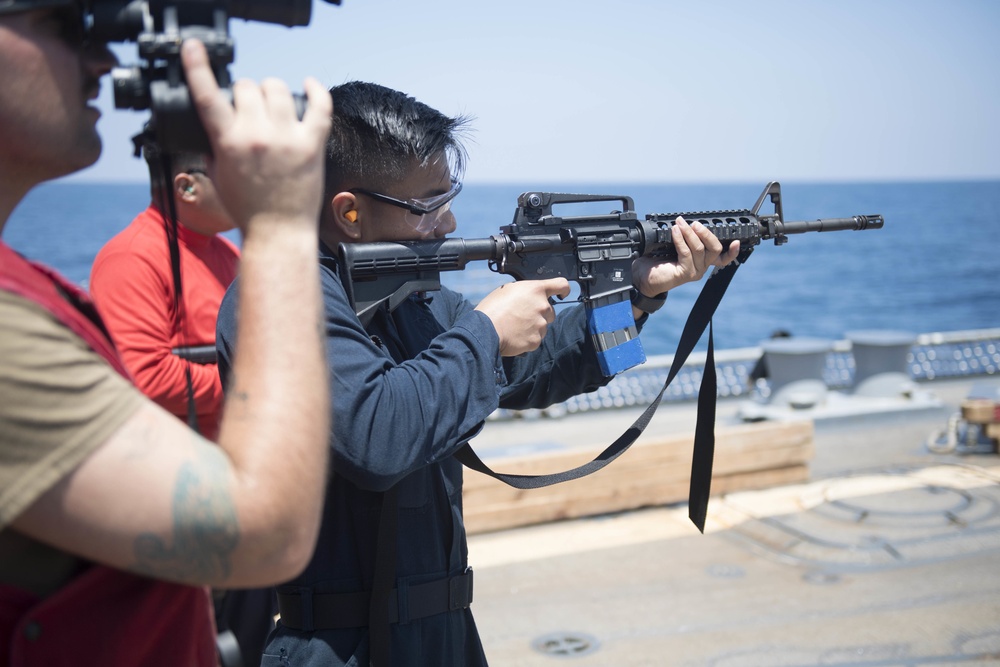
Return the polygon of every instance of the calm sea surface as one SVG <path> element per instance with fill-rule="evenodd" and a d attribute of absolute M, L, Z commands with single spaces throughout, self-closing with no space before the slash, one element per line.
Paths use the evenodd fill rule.
<path fill-rule="evenodd" d="M 783 247 L 764 242 L 739 270 L 714 320 L 717 348 L 753 347 L 779 328 L 797 335 L 839 339 L 848 331 L 860 329 L 897 329 L 916 333 L 1000 327 L 1000 181 L 959 183 L 782 184 L 785 220 L 804 220 L 882 213 L 887 221 L 883 230 L 796 235 Z M 51 183 L 35 189 L 14 213 L 4 232 L 4 239 L 23 254 L 50 264 L 75 281 L 86 285 L 92 260 L 102 245 L 149 203 L 148 187 L 143 184 L 85 184 Z M 511 221 L 519 193 L 532 190 L 632 196 L 639 214 L 750 208 L 765 184 L 729 185 L 526 184 L 520 185 L 467 185 L 453 207 L 459 222 L 459 234 L 469 238 L 486 237 Z M 701 285 L 693 283 L 673 291 L 667 306 L 648 322 L 642 337 L 647 354 L 672 354 L 683 323 Z M 444 282 L 476 300 L 508 278 L 491 273 L 482 262 L 463 272 L 444 275 Z"/>

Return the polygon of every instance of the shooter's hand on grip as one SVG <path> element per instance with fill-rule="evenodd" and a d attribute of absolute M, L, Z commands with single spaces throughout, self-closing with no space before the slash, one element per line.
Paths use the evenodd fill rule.
<path fill-rule="evenodd" d="M 570 294 L 569 282 L 564 277 L 544 280 L 526 280 L 504 284 L 481 300 L 475 309 L 490 317 L 500 340 L 500 356 L 515 356 L 537 349 L 541 344 L 547 330 L 547 326 L 555 320 L 555 313 L 549 298 L 555 296 L 564 298 Z"/>

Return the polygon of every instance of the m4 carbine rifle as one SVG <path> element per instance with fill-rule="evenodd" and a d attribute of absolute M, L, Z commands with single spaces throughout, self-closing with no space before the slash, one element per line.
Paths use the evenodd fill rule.
<path fill-rule="evenodd" d="M 776 245 L 786 243 L 788 235 L 817 231 L 881 229 L 884 222 L 881 215 L 788 222 L 783 217 L 779 182 L 770 182 L 750 210 L 650 214 L 639 220 L 631 197 L 530 192 L 520 195 L 512 224 L 501 227 L 499 234 L 480 239 L 452 238 L 420 241 L 340 244 L 340 276 L 357 315 L 366 325 L 380 305 L 387 302 L 390 312 L 413 292 L 440 290 L 440 272 L 462 270 L 469 261 L 487 260 L 491 269 L 519 280 L 563 277 L 580 285 L 580 299 L 587 308 L 589 329 L 605 376 L 613 376 L 645 361 L 631 309 L 632 261 L 641 256 L 676 258 L 671 229 L 680 215 L 689 223 L 700 222 L 727 246 L 739 239 L 741 263 L 760 242 L 773 239 Z M 623 210 L 604 215 L 561 217 L 553 214 L 554 205 L 600 202 L 620 202 Z M 760 209 L 768 197 L 773 205 L 773 213 L 762 215 Z"/>
<path fill-rule="evenodd" d="M 639 221 L 631 197 L 528 192 L 520 196 L 512 224 L 502 227 L 499 234 L 483 239 L 446 239 L 396 243 L 340 244 L 339 271 L 348 296 L 360 320 L 366 324 L 384 302 L 391 311 L 414 292 L 440 289 L 440 271 L 462 270 L 469 261 L 487 260 L 493 270 L 519 280 L 562 277 L 580 284 L 581 299 L 588 311 L 588 326 L 603 374 L 610 377 L 645 361 L 631 309 L 632 261 L 641 256 L 676 258 L 671 232 L 677 217 L 706 226 L 726 246 L 738 239 L 742 247 L 737 261 L 714 273 L 704 287 L 684 327 L 673 362 L 661 392 L 628 429 L 592 461 L 563 472 L 541 475 L 504 474 L 491 470 L 466 443 L 454 456 L 464 465 L 520 489 L 531 489 L 579 478 L 605 467 L 628 449 L 647 427 L 665 392 L 707 327 L 710 333 L 698 401 L 688 514 L 700 531 L 704 530 L 712 477 L 716 384 L 710 321 L 737 268 L 761 241 L 772 239 L 779 245 L 787 241 L 787 235 L 816 231 L 880 229 L 884 222 L 881 214 L 801 222 L 784 221 L 779 183 L 771 182 L 750 210 L 652 214 Z M 553 205 L 606 201 L 621 202 L 623 210 L 595 216 L 561 217 L 552 214 Z M 760 209 L 768 197 L 773 205 L 773 214 L 760 215 Z"/>

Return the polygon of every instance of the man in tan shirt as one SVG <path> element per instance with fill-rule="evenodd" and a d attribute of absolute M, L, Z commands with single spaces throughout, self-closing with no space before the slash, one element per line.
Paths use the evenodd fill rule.
<path fill-rule="evenodd" d="M 318 82 L 307 79 L 308 110 L 299 122 L 288 89 L 279 81 L 236 82 L 231 105 L 217 87 L 203 45 L 187 41 L 181 51 L 192 98 L 212 143 L 220 198 L 244 234 L 242 280 L 247 295 L 241 311 L 241 349 L 216 448 L 135 390 L 85 299 L 45 269 L 29 265 L 0 241 L 0 666 L 13 656 L 37 665 L 59 651 L 104 664 L 125 660 L 118 644 L 146 642 L 146 664 L 165 664 L 161 651 L 202 658 L 203 652 L 182 649 L 212 627 L 173 637 L 169 628 L 147 627 L 149 636 L 129 637 L 111 622 L 128 620 L 128 602 L 140 599 L 169 614 L 172 600 L 196 601 L 204 586 L 261 586 L 287 579 L 305 567 L 315 542 L 327 465 L 328 398 L 321 338 L 318 270 L 315 257 L 324 143 L 330 124 L 330 96 Z M 36 185 L 91 165 L 100 154 L 96 109 L 90 103 L 116 60 L 103 44 L 86 42 L 76 1 L 8 0 L 0 3 L 0 211 L 0 232 L 20 200 Z M 79 608 L 104 611 L 74 616 L 74 623 L 96 635 L 87 646 L 58 644 L 74 631 L 52 607 L 73 595 Z M 103 573 L 100 585 L 81 590 L 95 572 Z"/>

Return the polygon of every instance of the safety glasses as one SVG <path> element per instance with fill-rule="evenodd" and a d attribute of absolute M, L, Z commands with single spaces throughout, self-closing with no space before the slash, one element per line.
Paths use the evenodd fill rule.
<path fill-rule="evenodd" d="M 442 218 L 450 209 L 451 201 L 462 191 L 462 182 L 451 180 L 451 187 L 448 192 L 428 198 L 402 200 L 380 193 L 362 188 L 354 188 L 347 191 L 353 194 L 363 194 L 381 202 L 389 204 L 406 210 L 405 222 L 419 233 L 426 234 L 437 228 Z"/>

